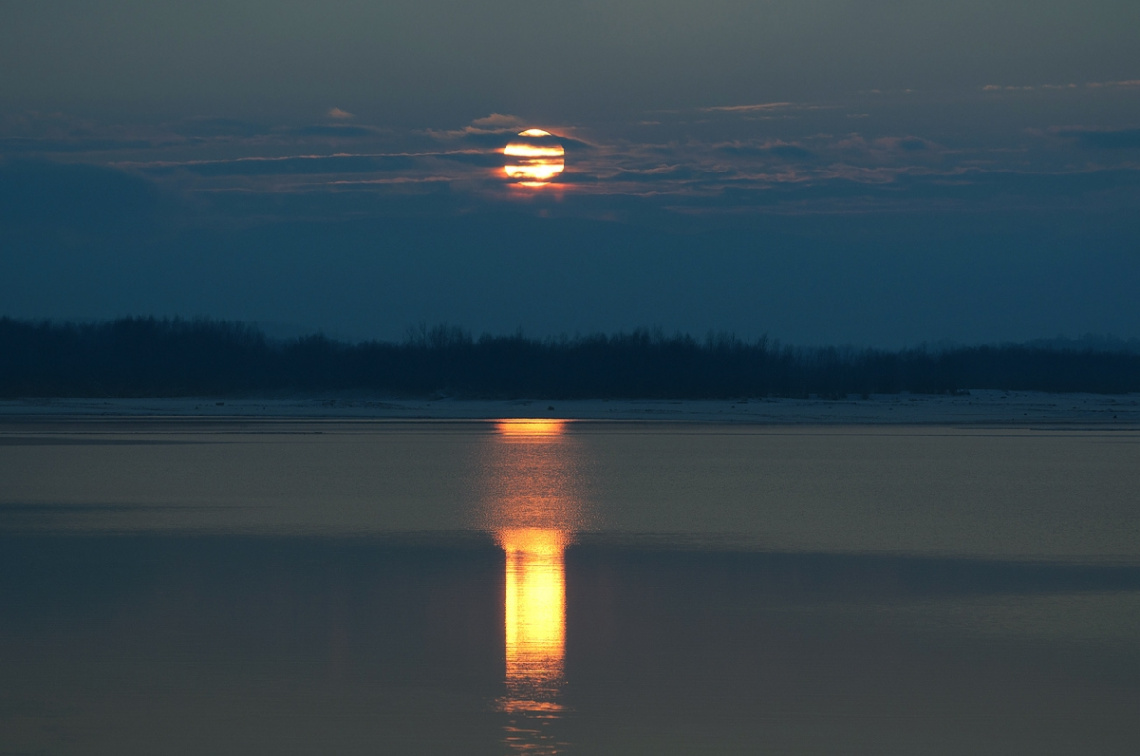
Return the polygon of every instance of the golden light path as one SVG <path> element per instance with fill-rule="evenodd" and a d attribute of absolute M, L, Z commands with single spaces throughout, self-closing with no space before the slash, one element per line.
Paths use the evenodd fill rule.
<path fill-rule="evenodd" d="M 523 419 L 508 419 L 496 421 L 496 429 L 498 433 L 504 436 L 524 439 L 528 438 L 539 439 L 543 437 L 556 437 L 564 433 L 566 421 L 560 419 L 527 418 Z"/>
<path fill-rule="evenodd" d="M 505 650 L 508 697 L 504 702 L 504 710 L 511 712 L 536 712 L 561 710 L 556 698 L 562 678 L 565 643 L 565 580 L 563 535 L 555 530 L 536 528 L 507 528 L 496 534 L 506 555 L 505 606 Z"/>
<path fill-rule="evenodd" d="M 528 129 L 519 133 L 516 138 L 505 146 L 503 153 L 507 160 L 504 170 L 507 177 L 521 186 L 534 188 L 547 185 L 565 170 L 565 151 L 558 139 L 548 132 L 541 129 Z"/>
<path fill-rule="evenodd" d="M 574 533 L 580 506 L 574 491 L 574 459 L 565 439 L 566 420 L 510 419 L 496 422 L 492 491 L 489 513 L 496 541 L 505 552 L 504 637 L 506 696 L 500 700 L 500 708 L 512 717 L 506 729 L 506 744 L 511 751 L 531 753 L 558 753 L 561 746 L 548 728 L 563 709 L 560 698 L 564 677 L 566 626 L 566 590 L 564 552 Z"/>

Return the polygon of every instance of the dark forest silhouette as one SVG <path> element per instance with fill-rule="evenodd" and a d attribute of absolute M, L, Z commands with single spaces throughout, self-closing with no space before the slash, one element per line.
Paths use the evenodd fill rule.
<path fill-rule="evenodd" d="M 248 324 L 207 320 L 132 318 L 89 324 L 37 322 L 0 318 L 0 397 L 266 396 L 333 391 L 362 391 L 411 396 L 589 398 L 727 398 L 777 396 L 834 398 L 882 393 L 954 393 L 974 389 L 1115 393 L 1140 392 L 1140 351 L 1133 342 L 1046 342 L 993 346 L 925 347 L 899 350 L 794 347 L 764 338 L 749 342 L 727 334 L 712 334 L 702 339 L 641 329 L 629 333 L 538 339 L 522 335 L 475 337 L 453 326 L 419 327 L 398 343 L 374 341 L 349 344 L 318 335 L 275 341 Z"/>

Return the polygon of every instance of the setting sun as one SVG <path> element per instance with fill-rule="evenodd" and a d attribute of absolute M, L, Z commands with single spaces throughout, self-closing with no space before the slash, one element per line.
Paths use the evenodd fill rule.
<path fill-rule="evenodd" d="M 533 187 L 545 186 L 563 172 L 565 167 L 565 151 L 558 139 L 548 132 L 541 129 L 532 128 L 523 131 L 502 150 L 507 160 L 504 170 L 505 176 L 522 186 Z"/>

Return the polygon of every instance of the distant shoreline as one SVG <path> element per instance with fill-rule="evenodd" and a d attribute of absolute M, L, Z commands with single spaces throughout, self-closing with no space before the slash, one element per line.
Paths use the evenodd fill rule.
<path fill-rule="evenodd" d="M 138 318 L 84 324 L 21 321 L 0 317 L 0 396 L 8 399 L 72 397 L 216 397 L 241 401 L 241 397 L 464 397 L 469 399 L 532 396 L 588 402 L 600 398 L 731 401 L 742 397 L 841 400 L 912 392 L 915 396 L 961 395 L 973 390 L 1064 393 L 1123 394 L 1140 392 L 1140 341 L 1095 341 L 894 349 L 843 347 L 796 347 L 763 337 L 749 343 L 729 334 L 708 334 L 704 339 L 647 329 L 553 339 L 483 335 L 477 338 L 461 328 L 441 325 L 412 333 L 404 342 L 339 342 L 319 334 L 285 341 L 272 340 L 255 327 L 240 322 Z"/>
<path fill-rule="evenodd" d="M 1060 426 L 1089 425 L 1126 428 L 1140 425 L 1140 394 L 1060 394 L 982 390 L 959 396 L 907 394 L 873 395 L 866 399 L 810 399 L 772 398 L 740 400 L 527 400 L 414 399 L 332 395 L 289 398 L 143 398 L 121 399 L 68 398 L 0 400 L 0 423 L 97 418 L 250 420 L 254 419 L 327 420 L 475 420 L 514 417 L 545 417 L 585 420 L 597 420 L 780 425 L 945 425 Z"/>

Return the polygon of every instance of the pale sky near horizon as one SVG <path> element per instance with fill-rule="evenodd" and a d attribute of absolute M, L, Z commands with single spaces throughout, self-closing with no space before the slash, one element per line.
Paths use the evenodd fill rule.
<path fill-rule="evenodd" d="M 0 317 L 101 318 L 128 314 L 242 319 L 352 338 L 395 338 L 416 322 L 448 322 L 479 331 L 554 334 L 653 326 L 696 333 L 725 330 L 801 343 L 901 344 L 1019 340 L 1090 333 L 1140 337 L 1140 57 L 1140 4 L 1116 0 L 935 3 L 922 0 L 779 0 L 498 2 L 235 0 L 189 4 L 158 0 L 0 2 Z M 502 179 L 500 150 L 513 133 L 534 125 L 563 137 L 568 168 L 559 184 L 525 196 Z"/>

